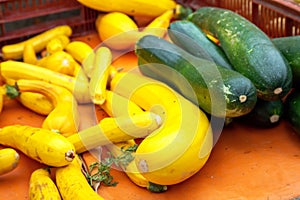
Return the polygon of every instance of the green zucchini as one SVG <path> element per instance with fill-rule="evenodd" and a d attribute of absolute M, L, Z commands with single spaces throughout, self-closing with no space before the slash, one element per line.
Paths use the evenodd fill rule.
<path fill-rule="evenodd" d="M 241 74 L 233 70 L 228 69 L 222 66 L 218 66 L 213 62 L 204 59 L 198 58 L 190 54 L 176 45 L 170 42 L 165 39 L 149 35 L 144 37 L 137 41 L 135 51 L 136 56 L 137 54 L 139 70 L 142 74 L 161 81 L 167 84 L 192 102 L 199 106 L 203 110 L 209 114 L 219 117 L 237 117 L 249 113 L 255 105 L 257 99 L 256 92 L 256 88 L 250 80 Z"/>
<path fill-rule="evenodd" d="M 285 117 L 292 127 L 295 132 L 300 135 L 300 90 L 298 89 L 294 89 L 287 97 L 284 103 L 285 109 Z"/>
<path fill-rule="evenodd" d="M 188 20 L 192 22 L 204 31 L 212 35 L 218 39 L 222 48 L 227 56 L 231 64 L 234 69 L 250 79 L 256 87 L 258 97 L 265 100 L 273 100 L 282 98 L 289 92 L 292 86 L 292 72 L 290 67 L 280 52 L 275 46 L 269 37 L 260 29 L 254 24 L 235 12 L 226 9 L 214 7 L 201 7 L 187 17 Z"/>
<path fill-rule="evenodd" d="M 204 32 L 200 29 L 193 23 L 189 21 L 185 20 L 179 20 L 171 23 L 168 30 L 168 34 L 170 38 L 173 43 L 187 51 L 194 56 L 213 61 L 218 65 L 223 66 L 227 68 L 232 69 L 232 67 L 227 57 L 221 47 L 216 44 L 209 39 Z"/>
<path fill-rule="evenodd" d="M 286 116 L 286 117 L 288 121 L 291 125 L 295 132 L 300 135 L 300 91 L 297 89 L 295 89 L 288 95 L 285 102 Z"/>
<path fill-rule="evenodd" d="M 284 105 L 282 100 L 280 99 L 272 101 L 267 101 L 260 99 L 258 99 L 256 104 L 253 110 L 249 113 L 241 117 L 241 121 L 251 125 L 252 126 L 256 126 L 264 128 L 268 128 L 273 127 L 278 125 L 282 118 L 284 113 Z"/>
<path fill-rule="evenodd" d="M 272 40 L 274 44 L 280 51 L 286 59 L 288 62 L 292 70 L 293 74 L 293 86 L 299 88 L 300 88 L 300 36 L 289 36 L 285 37 L 273 38 Z"/>

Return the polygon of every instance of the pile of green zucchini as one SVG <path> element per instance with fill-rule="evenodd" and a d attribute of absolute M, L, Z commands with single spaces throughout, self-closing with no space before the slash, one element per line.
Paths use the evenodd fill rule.
<path fill-rule="evenodd" d="M 201 7 L 184 18 L 172 22 L 168 30 L 169 39 L 152 36 L 145 36 L 136 43 L 135 53 L 138 58 L 139 69 L 142 74 L 166 83 L 191 101 L 196 104 L 209 115 L 229 119 L 243 119 L 261 127 L 273 127 L 277 124 L 284 115 L 299 134 L 300 132 L 300 36 L 281 37 L 272 39 L 254 24 L 235 12 L 225 9 L 214 7 Z M 212 41 L 208 35 L 218 39 L 219 43 Z"/>

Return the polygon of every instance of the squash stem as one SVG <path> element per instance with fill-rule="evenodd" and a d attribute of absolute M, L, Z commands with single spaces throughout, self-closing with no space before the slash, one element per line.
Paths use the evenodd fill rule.
<path fill-rule="evenodd" d="M 241 103 L 246 102 L 247 98 L 247 96 L 245 95 L 241 95 L 240 94 L 239 99 Z"/>

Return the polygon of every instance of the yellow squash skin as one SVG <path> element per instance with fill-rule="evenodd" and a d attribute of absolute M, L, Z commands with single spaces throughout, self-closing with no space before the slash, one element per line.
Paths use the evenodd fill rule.
<path fill-rule="evenodd" d="M 72 143 L 71 143 L 63 136 L 50 130 L 23 125 L 11 125 L 0 128 L 0 144 L 6 146 L 19 150 L 29 157 L 41 163 L 51 166 L 56 167 L 68 165 L 73 159 L 75 155 L 75 149 Z"/>
<path fill-rule="evenodd" d="M 81 64 L 84 62 L 84 61 L 93 51 L 92 47 L 90 46 L 86 43 L 82 41 L 72 41 L 65 47 L 65 51 L 69 53 L 73 58 Z"/>
<path fill-rule="evenodd" d="M 48 97 L 53 104 L 54 108 L 47 116 L 43 122 L 42 128 L 57 131 L 61 134 L 66 137 L 78 132 L 79 124 L 79 117 L 78 106 L 76 101 L 72 93 L 66 89 L 66 88 L 49 83 L 43 81 L 35 80 L 31 80 L 19 79 L 15 84 L 20 92 L 35 92 L 40 93 Z"/>
<path fill-rule="evenodd" d="M 29 199 L 32 200 L 42 200 L 40 199 L 47 200 L 60 200 L 62 199 L 58 190 L 54 182 L 51 178 L 50 174 L 50 170 L 45 168 L 38 168 L 32 172 L 29 182 Z"/>
<path fill-rule="evenodd" d="M 132 161 L 126 166 L 121 166 L 122 169 L 126 174 L 131 181 L 138 186 L 146 188 L 149 186 L 149 182 L 147 180 L 139 171 L 134 161 Z M 128 140 L 128 141 L 116 143 L 104 146 L 112 153 L 113 157 L 117 157 L 123 154 L 122 149 L 124 150 L 131 146 L 133 146 L 137 143 L 134 142 L 134 140 Z"/>
<path fill-rule="evenodd" d="M 100 47 L 96 50 L 95 55 L 94 67 L 90 80 L 90 85 L 89 87 L 90 91 L 90 95 L 94 104 L 100 105 L 104 103 L 106 98 L 106 90 L 110 72 L 109 67 L 112 62 L 112 53 L 109 48 L 105 47 Z"/>
<path fill-rule="evenodd" d="M 25 41 L 21 42 L 15 44 L 5 45 L 2 47 L 2 51 L 4 59 L 8 60 L 11 59 L 17 60 L 22 58 L 25 44 L 30 42 L 33 46 L 36 53 L 42 51 L 46 46 L 49 41 L 59 35 L 63 35 L 70 36 L 72 35 L 72 30 L 70 26 L 66 25 L 61 25 L 48 30 L 37 35 Z"/>
<path fill-rule="evenodd" d="M 11 79 L 16 80 L 20 79 L 39 80 L 43 81 L 57 85 L 67 88 L 71 92 L 72 92 L 79 104 L 80 103 L 90 103 L 91 101 L 89 94 L 89 83 L 87 78 L 82 71 L 82 73 L 78 73 L 75 77 L 66 75 L 61 73 L 50 70 L 39 66 L 26 63 L 18 61 L 9 60 L 9 61 L 0 62 L 1 74 L 4 79 Z"/>
<path fill-rule="evenodd" d="M 7 173 L 12 171 L 18 166 L 19 160 L 20 157 L 18 153 L 15 149 L 6 147 L 7 148 L 0 149 L 0 176 Z"/>
<path fill-rule="evenodd" d="M 204 112 L 163 83 L 134 73 L 118 73 L 111 82 L 111 90 L 130 99 L 145 110 L 158 114 L 163 119 L 163 123 L 161 127 L 153 132 L 142 141 L 136 151 L 135 159 L 138 168 L 145 178 L 151 182 L 162 185 L 170 185 L 179 183 L 187 179 L 199 171 L 204 165 L 208 159 L 212 148 L 212 130 L 209 121 Z"/>
<path fill-rule="evenodd" d="M 156 0 L 152 1 L 138 0 L 129 0 L 125 1 L 119 0 L 108 0 L 104 1 L 92 0 L 79 0 L 77 1 L 84 5 L 93 9 L 104 12 L 115 12 L 115 11 L 124 13 L 131 16 L 143 16 L 154 17 L 158 16 L 164 12 L 166 10 L 175 8 L 176 4 L 176 2 L 172 0 Z"/>
<path fill-rule="evenodd" d="M 49 69 L 53 71 L 59 72 L 68 75 L 73 76 L 77 64 L 78 64 L 75 60 L 71 55 L 64 51 L 56 51 L 51 54 L 40 59 L 35 63 L 36 65 Z"/>
<path fill-rule="evenodd" d="M 142 31 L 143 35 L 154 35 L 160 37 L 164 37 L 167 31 L 167 27 L 168 28 L 171 21 L 175 15 L 175 9 L 170 9 L 168 10 L 167 10 L 160 15 L 153 19 Z"/>
<path fill-rule="evenodd" d="M 53 111 L 54 107 L 53 103 L 49 100 L 49 98 L 42 94 L 37 92 L 24 92 L 20 93 L 20 94 L 18 98 L 17 98 L 20 103 L 27 108 L 39 114 L 43 115 L 47 115 Z"/>
<path fill-rule="evenodd" d="M 56 184 L 61 195 L 63 200 L 103 200 L 103 198 L 98 194 L 94 191 L 87 181 L 87 180 L 81 170 L 81 162 L 77 156 L 68 166 L 57 168 L 55 177 L 56 179 Z"/>
<path fill-rule="evenodd" d="M 220 45 L 218 44 L 220 44 L 219 40 L 210 34 L 208 33 L 206 33 L 206 35 L 210 40 L 216 44 Z"/>
<path fill-rule="evenodd" d="M 168 28 L 171 21 L 175 15 L 175 9 L 169 9 L 154 18 L 145 28 L 144 26 L 142 31 L 139 31 L 139 28 L 135 22 L 127 15 L 123 13 L 119 12 L 112 12 L 104 14 L 99 15 L 96 20 L 96 27 L 100 38 L 104 44 L 113 49 L 120 50 L 124 50 L 128 49 L 133 48 L 137 40 L 141 38 L 146 35 L 154 35 L 159 37 L 163 37 L 166 33 Z"/>
<path fill-rule="evenodd" d="M 108 115 L 112 117 L 123 116 L 128 116 L 128 117 L 137 115 L 145 112 L 136 104 L 128 99 L 113 92 L 109 90 L 106 91 L 107 97 L 105 103 L 100 106 Z M 133 183 L 141 187 L 147 188 L 149 190 L 153 192 L 163 192 L 167 190 L 166 186 L 155 185 L 149 182 L 139 171 L 134 160 L 127 165 L 128 166 L 123 166 L 122 169 L 127 175 Z M 118 156 L 122 154 L 121 148 L 125 149 L 131 146 L 137 145 L 133 139 L 122 142 L 119 142 L 107 145 L 106 144 L 106 148 L 111 152 L 114 157 Z"/>
<path fill-rule="evenodd" d="M 112 143 L 126 141 L 130 139 L 137 138 L 142 138 L 149 134 L 155 130 L 160 126 L 160 118 L 156 115 L 150 112 L 145 112 L 131 117 L 125 116 L 114 117 L 116 118 L 108 117 L 103 119 L 96 125 L 78 132 L 78 134 L 74 134 L 66 138 L 75 146 L 76 152 L 78 154 L 102 145 L 106 145 Z"/>
<path fill-rule="evenodd" d="M 74 73 L 72 77 L 74 77 L 75 81 L 73 93 L 75 96 L 76 97 L 77 93 L 80 98 L 80 103 L 92 103 L 91 98 L 89 94 L 89 79 L 85 73 L 83 67 L 82 69 L 81 65 L 76 62 L 75 65 Z"/>
<path fill-rule="evenodd" d="M 122 71 L 122 69 L 120 68 L 116 69 L 113 65 L 110 65 L 109 68 L 109 76 L 108 83 L 106 84 L 109 84 L 109 83 L 116 74 L 120 72 L 118 71 Z M 108 86 L 110 85 L 108 85 L 106 85 Z"/>
<path fill-rule="evenodd" d="M 158 128 L 161 124 L 161 119 L 156 115 L 150 112 L 145 112 L 138 106 L 132 102 L 125 98 L 116 94 L 111 91 L 107 90 L 106 93 L 106 98 L 105 102 L 100 107 L 111 116 L 103 119 L 95 126 L 81 131 L 77 134 L 72 135 L 67 138 L 75 147 L 77 153 L 81 153 L 94 148 L 102 145 L 106 145 L 112 143 L 120 142 L 135 138 L 142 138 L 149 134 Z M 112 106 L 117 104 L 117 107 Z"/>
<path fill-rule="evenodd" d="M 98 16 L 95 23 L 96 23 L 96 28 L 99 36 L 102 42 L 110 48 L 117 50 L 120 50 L 132 48 L 136 40 L 141 37 L 141 33 L 138 31 L 138 27 L 132 19 L 127 15 L 123 13 L 119 12 L 109 12 L 111 13 L 99 14 Z"/>
<path fill-rule="evenodd" d="M 68 36 L 64 35 L 60 35 L 52 39 L 47 43 L 46 47 L 46 51 L 48 54 L 52 54 L 59 51 L 63 51 L 70 42 L 70 40 Z"/>
<path fill-rule="evenodd" d="M 3 109 L 4 99 L 6 95 L 6 88 L 5 84 L 1 86 L 0 87 L 0 115 Z"/>
<path fill-rule="evenodd" d="M 91 77 L 93 69 L 94 69 L 94 68 L 95 52 L 93 51 L 83 60 L 82 65 L 82 67 L 84 72 L 87 76 L 89 78 Z"/>
<path fill-rule="evenodd" d="M 110 90 L 107 90 L 106 93 L 106 101 L 101 105 L 100 106 L 108 115 L 112 117 L 123 116 L 133 116 L 144 112 L 141 107 L 140 107 L 129 99 L 126 98 Z"/>
<path fill-rule="evenodd" d="M 28 43 L 28 42 L 24 45 L 23 56 L 23 62 L 31 64 L 35 64 L 36 63 L 38 59 L 37 58 L 36 53 L 32 44 L 33 43 Z"/>
<path fill-rule="evenodd" d="M 167 186 L 153 184 L 146 179 L 139 171 L 134 161 L 131 161 L 130 163 L 125 166 L 121 165 L 122 169 L 126 174 L 131 181 L 136 185 L 147 189 L 152 192 L 164 192 L 167 190 Z M 124 142 L 114 143 L 115 144 L 106 145 L 106 148 L 111 152 L 114 157 L 122 156 L 124 150 L 135 145 L 137 145 L 133 139 Z"/>
<path fill-rule="evenodd" d="M 4 98 L 4 94 L 1 93 L 0 96 L 0 114 L 2 112 L 3 108 Z"/>

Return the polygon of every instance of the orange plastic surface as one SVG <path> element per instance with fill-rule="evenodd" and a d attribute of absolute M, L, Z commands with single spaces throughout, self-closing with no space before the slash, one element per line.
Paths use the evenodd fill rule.
<path fill-rule="evenodd" d="M 300 136 L 294 133 L 290 126 L 286 121 L 282 121 L 276 128 L 261 129 L 251 126 L 251 122 L 247 125 L 235 122 L 224 128 L 220 137 L 212 152 L 211 156 L 205 166 L 195 175 L 186 181 L 179 184 L 168 187 L 168 191 L 158 194 L 152 193 L 133 184 L 122 171 L 112 170 L 115 181 L 119 182 L 116 187 L 111 187 L 101 186 L 97 193 L 107 200 L 167 200 L 174 199 L 197 200 L 213 200 L 220 199 L 228 200 L 232 199 L 237 200 L 286 200 L 291 199 L 300 195 Z M 44 165 L 30 159 L 23 154 L 21 154 L 20 162 L 17 168 L 13 171 L 5 175 L 0 176 L 0 200 L 27 200 L 30 173 L 35 169 Z M 39 127 L 45 118 L 24 108 L 16 100 L 7 100 L 4 105 L 3 111 L 0 115 L 0 127 L 11 124 L 25 124 Z M 129 69 L 136 66 L 136 58 L 132 52 L 115 61 L 113 65 Z M 87 41 L 96 45 L 99 41 L 95 35 L 77 39 Z M 87 152 L 85 155 L 86 159 L 89 163 L 93 162 L 93 158 Z M 98 108 L 99 116 L 104 116 Z"/>

